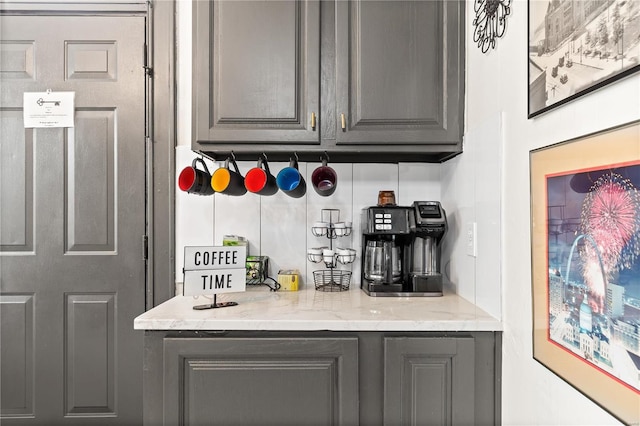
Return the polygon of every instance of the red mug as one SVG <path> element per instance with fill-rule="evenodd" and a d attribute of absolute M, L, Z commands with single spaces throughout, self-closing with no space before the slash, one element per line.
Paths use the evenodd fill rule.
<path fill-rule="evenodd" d="M 257 166 L 251 169 L 246 173 L 244 181 L 246 189 L 250 192 L 266 196 L 275 194 L 278 190 L 276 179 L 270 172 L 266 158 L 262 155 L 258 161 Z"/>
<path fill-rule="evenodd" d="M 201 158 L 197 158 L 192 161 L 192 166 L 184 168 L 181 172 L 178 179 L 178 185 L 181 190 L 190 193 L 200 195 L 212 195 L 214 191 L 211 185 L 211 175 L 203 159 Z M 197 168 L 197 164 L 199 161 L 205 170 L 201 170 Z"/>

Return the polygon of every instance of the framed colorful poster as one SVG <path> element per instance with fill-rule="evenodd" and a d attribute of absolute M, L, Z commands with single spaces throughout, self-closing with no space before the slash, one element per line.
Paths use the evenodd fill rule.
<path fill-rule="evenodd" d="M 640 0 L 528 0 L 528 79 L 529 83 L 528 102 L 528 118 L 533 117 L 635 72 L 640 69 Z"/>
<path fill-rule="evenodd" d="M 640 123 L 630 124 L 536 150 L 530 152 L 533 331 L 533 357 L 560 377 L 626 424 L 640 424 Z"/>

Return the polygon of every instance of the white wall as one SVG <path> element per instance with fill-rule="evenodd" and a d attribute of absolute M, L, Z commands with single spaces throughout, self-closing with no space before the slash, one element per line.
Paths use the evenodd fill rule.
<path fill-rule="evenodd" d="M 463 154 L 441 165 L 411 165 L 405 175 L 405 166 L 386 165 L 377 173 L 378 166 L 369 164 L 340 164 L 339 192 L 323 200 L 311 193 L 302 200 L 287 200 L 282 194 L 266 199 L 251 195 L 232 200 L 224 196 L 198 197 L 178 193 L 176 211 L 176 249 L 177 271 L 181 270 L 181 253 L 184 245 L 218 243 L 224 233 L 243 234 L 253 242 L 252 251 L 259 250 L 273 257 L 277 266 L 305 268 L 307 276 L 316 266 L 304 261 L 304 249 L 316 243 L 309 231 L 309 221 L 317 221 L 320 208 L 337 206 L 356 220 L 356 213 L 361 207 L 375 203 L 378 189 L 396 189 L 400 204 L 417 199 L 440 199 L 447 210 L 450 228 L 445 254 L 446 269 L 457 292 L 504 322 L 503 357 L 503 425 L 600 425 L 619 424 L 614 418 L 532 359 L 529 185 L 529 154 L 530 150 L 640 118 L 640 77 L 633 76 L 533 119 L 527 119 L 527 1 L 514 0 L 505 36 L 498 41 L 496 49 L 483 55 L 473 41 L 473 1 L 467 3 L 467 38 L 466 125 Z M 177 170 L 188 165 L 193 156 L 190 152 L 191 9 L 189 0 L 178 0 L 178 133 Z M 477 257 L 468 256 L 466 246 L 466 228 L 469 223 L 477 223 Z M 316 164 L 302 165 L 308 175 Z M 241 171 L 245 172 L 253 164 L 241 164 Z M 250 215 L 251 220 L 242 219 L 241 213 Z M 357 247 L 357 238 L 348 243 Z M 291 242 L 295 235 L 305 237 Z M 280 163 L 271 168 L 279 171 Z"/>
<path fill-rule="evenodd" d="M 640 77 L 634 76 L 613 84 L 533 119 L 527 119 L 527 62 L 525 53 L 528 45 L 527 24 L 527 1 L 514 0 L 505 36 L 497 42 L 496 49 L 483 55 L 473 41 L 473 2 L 468 1 L 467 20 L 467 103 L 466 148 L 481 144 L 498 155 L 502 152 L 502 187 L 494 189 L 502 192 L 502 318 L 504 323 L 503 356 L 503 424 L 508 425 L 602 425 L 620 424 L 615 419 L 532 358 L 532 337 L 530 239 L 529 151 L 541 147 L 604 129 L 640 118 Z M 473 164 L 456 171 L 465 174 L 474 172 Z M 481 206 L 480 193 L 476 192 L 476 216 Z M 492 133 L 503 137 L 495 139 L 483 137 Z M 482 185 L 482 179 L 478 179 L 476 189 Z M 484 167 L 479 160 L 474 167 Z"/>
<path fill-rule="evenodd" d="M 440 164 L 353 164 L 349 163 L 329 164 L 338 174 L 337 190 L 329 197 L 321 197 L 311 188 L 310 177 L 313 170 L 321 164 L 300 162 L 299 167 L 307 182 L 307 194 L 299 199 L 291 198 L 280 191 L 272 196 L 264 197 L 250 193 L 240 196 L 230 196 L 219 194 L 204 197 L 188 194 L 180 191 L 176 192 L 176 271 L 182 271 L 184 245 L 220 245 L 224 235 L 241 235 L 248 239 L 250 255 L 269 255 L 270 277 L 277 278 L 278 269 L 298 269 L 301 273 L 302 284 L 313 284 L 313 270 L 327 269 L 321 264 L 315 264 L 307 261 L 306 248 L 328 246 L 331 242 L 325 237 L 315 237 L 311 231 L 313 223 L 321 220 L 321 209 L 338 209 L 340 213 L 339 220 L 352 222 L 354 231 L 350 236 L 338 238 L 332 242 L 334 247 L 355 248 L 358 254 L 357 261 L 347 266 L 339 265 L 341 269 L 352 270 L 352 288 L 358 291 L 360 269 L 359 260 L 361 242 L 359 233 L 361 209 L 376 203 L 379 190 L 394 190 L 398 204 L 408 205 L 415 200 L 434 200 L 440 197 Z M 187 146 L 178 146 L 176 160 L 178 169 L 190 165 L 195 156 Z M 256 162 L 237 162 L 242 175 L 255 166 Z M 272 162 L 269 167 L 274 175 L 289 163 Z M 220 166 L 208 162 L 210 171 Z M 177 273 L 176 281 L 181 281 L 181 273 Z"/>

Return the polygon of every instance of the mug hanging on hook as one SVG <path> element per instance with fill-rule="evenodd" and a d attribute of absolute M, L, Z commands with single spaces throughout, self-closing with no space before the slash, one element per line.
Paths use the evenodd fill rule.
<path fill-rule="evenodd" d="M 246 189 L 244 183 L 244 178 L 239 171 L 235 159 L 228 157 L 225 161 L 224 166 L 216 170 L 211 177 L 211 185 L 215 191 L 228 195 L 239 196 L 246 194 Z M 230 163 L 234 166 L 235 171 L 230 169 Z"/>
<path fill-rule="evenodd" d="M 248 171 L 245 177 L 245 186 L 248 191 L 254 193 L 265 196 L 274 195 L 278 190 L 278 186 L 276 182 L 276 179 L 270 172 L 267 160 L 266 155 L 262 154 L 259 159 L 256 167 L 253 168 Z"/>
<path fill-rule="evenodd" d="M 313 187 L 316 192 L 317 193 L 322 196 L 329 196 L 334 193 L 337 185 L 337 174 L 333 168 L 327 165 L 328 160 L 328 156 L 325 152 L 325 158 L 321 158 L 323 164 L 314 170 L 311 177 Z"/>
<path fill-rule="evenodd" d="M 299 170 L 297 153 L 295 155 L 295 159 L 291 158 L 289 166 L 282 169 L 277 175 L 276 180 L 278 187 L 286 194 L 294 198 L 299 198 L 306 194 L 306 183 L 302 175 Z"/>
<path fill-rule="evenodd" d="M 212 195 L 214 191 L 211 185 L 211 175 L 203 159 L 201 158 L 197 158 L 193 160 L 192 165 L 183 169 L 180 174 L 178 180 L 178 185 L 181 190 L 192 194 L 203 195 Z M 201 163 L 204 170 L 197 169 L 197 163 Z"/>

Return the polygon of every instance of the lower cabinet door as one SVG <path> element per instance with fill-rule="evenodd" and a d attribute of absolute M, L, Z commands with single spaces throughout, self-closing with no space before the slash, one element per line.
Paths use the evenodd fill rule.
<path fill-rule="evenodd" d="M 358 408 L 358 338 L 164 338 L 164 400 L 164 425 L 262 425 L 357 425 L 359 421 Z"/>
<path fill-rule="evenodd" d="M 475 352 L 475 343 L 473 337 L 418 337 L 414 338 L 402 337 L 384 337 L 384 425 L 468 425 L 477 424 L 474 418 L 475 382 L 474 376 Z"/>

